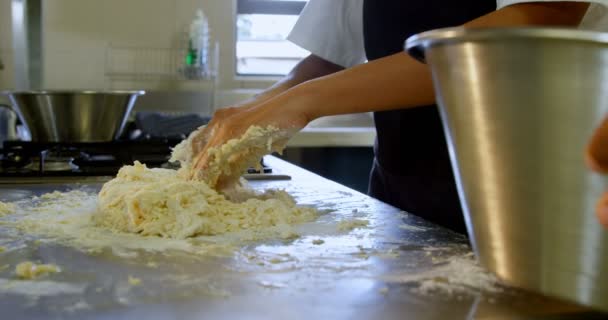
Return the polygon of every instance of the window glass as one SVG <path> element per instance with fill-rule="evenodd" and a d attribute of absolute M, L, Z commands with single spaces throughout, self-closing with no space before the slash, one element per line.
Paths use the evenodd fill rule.
<path fill-rule="evenodd" d="M 237 29 L 236 54 L 236 71 L 238 75 L 285 75 L 303 58 L 310 53 L 285 39 L 298 19 L 298 15 L 306 1 L 267 0 L 263 1 L 252 1 L 242 0 L 238 2 Z M 288 7 L 281 4 L 289 4 Z"/>

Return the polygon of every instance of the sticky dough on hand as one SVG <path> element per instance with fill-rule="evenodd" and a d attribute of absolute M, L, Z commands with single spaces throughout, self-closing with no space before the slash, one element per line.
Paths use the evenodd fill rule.
<path fill-rule="evenodd" d="M 197 133 L 191 134 L 188 139 L 176 146 L 173 152 L 172 161 L 180 161 L 182 168 L 181 175 L 193 177 L 197 180 L 201 180 L 214 189 L 225 189 L 234 186 L 245 171 L 251 167 L 259 167 L 260 159 L 265 155 L 274 152 L 282 152 L 288 140 L 292 136 L 293 132 L 272 126 L 264 127 L 252 126 L 238 139 L 231 139 L 221 146 L 208 149 L 208 160 L 206 168 L 201 170 L 192 167 L 195 155 L 192 151 L 192 144 L 193 138 Z"/>

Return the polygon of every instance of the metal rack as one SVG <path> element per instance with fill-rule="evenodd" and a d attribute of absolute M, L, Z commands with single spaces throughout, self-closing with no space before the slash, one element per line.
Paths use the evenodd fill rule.
<path fill-rule="evenodd" d="M 198 67 L 186 66 L 184 62 L 187 52 L 187 48 L 165 48 L 109 46 L 106 53 L 105 70 L 106 77 L 111 80 L 196 80 L 213 81 L 217 76 L 219 55 L 218 44 L 213 44 L 209 51 L 208 64 Z"/>
<path fill-rule="evenodd" d="M 111 45 L 106 49 L 105 67 L 106 86 L 111 89 L 120 90 L 130 90 L 134 89 L 147 91 L 146 95 L 138 99 L 137 111 L 158 111 L 174 113 L 198 113 L 207 116 L 213 114 L 215 106 L 215 98 L 217 85 L 219 60 L 219 47 L 216 43 L 211 45 L 208 55 L 206 66 L 197 68 L 186 66 L 185 61 L 187 48 L 166 48 L 115 46 Z"/>

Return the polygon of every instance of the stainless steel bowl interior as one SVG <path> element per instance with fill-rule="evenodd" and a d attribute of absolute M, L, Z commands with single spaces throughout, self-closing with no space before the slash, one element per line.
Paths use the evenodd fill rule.
<path fill-rule="evenodd" d="M 457 28 L 426 32 L 406 40 L 406 49 L 415 57 L 424 58 L 431 68 L 437 98 L 451 155 L 469 234 L 480 262 L 502 278 L 515 285 L 571 300 L 608 311 L 608 234 L 595 219 L 594 206 L 606 186 L 604 178 L 585 167 L 584 150 L 593 130 L 608 113 L 608 34 L 568 29 L 525 28 L 505 29 L 467 29 Z"/>
<path fill-rule="evenodd" d="M 121 133 L 138 96 L 145 94 L 145 91 L 93 91 L 61 90 L 50 90 L 46 91 L 7 91 L 1 92 L 9 97 L 20 119 L 27 127 L 33 141 L 44 142 L 105 142 L 117 139 Z"/>

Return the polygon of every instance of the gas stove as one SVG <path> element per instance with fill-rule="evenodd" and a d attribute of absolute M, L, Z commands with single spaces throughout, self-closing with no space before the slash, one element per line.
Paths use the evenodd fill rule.
<path fill-rule="evenodd" d="M 0 152 L 0 183 L 42 183 L 59 180 L 78 181 L 89 181 L 93 180 L 106 181 L 115 175 L 122 166 L 132 164 L 137 160 L 152 168 L 177 168 L 176 164 L 168 163 L 172 149 L 181 139 L 153 139 L 151 140 L 127 140 L 98 143 L 47 143 L 16 141 L 5 141 Z M 244 178 L 251 180 L 271 179 L 280 180 L 289 179 L 289 177 L 276 172 L 262 162 L 261 170 L 250 168 Z"/>

